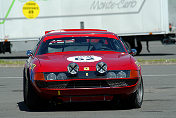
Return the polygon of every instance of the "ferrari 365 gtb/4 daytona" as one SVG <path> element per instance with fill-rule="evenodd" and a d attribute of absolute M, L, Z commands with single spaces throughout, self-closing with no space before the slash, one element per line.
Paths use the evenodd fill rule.
<path fill-rule="evenodd" d="M 39 108 L 50 101 L 54 101 L 56 103 L 76 102 L 105 101 L 116 101 L 117 98 L 122 103 L 127 103 L 128 106 L 132 108 L 140 108 L 142 104 L 143 100 L 143 84 L 141 72 L 141 68 L 133 56 L 136 52 L 135 48 L 129 51 L 126 45 L 115 33 L 109 32 L 105 30 L 87 29 L 64 29 L 66 30 L 47 31 L 45 35 L 41 38 L 33 51 L 29 50 L 26 52 L 29 57 L 26 63 L 24 69 L 24 83 L 23 81 L 24 89 L 24 101 L 28 108 L 33 109 Z"/>

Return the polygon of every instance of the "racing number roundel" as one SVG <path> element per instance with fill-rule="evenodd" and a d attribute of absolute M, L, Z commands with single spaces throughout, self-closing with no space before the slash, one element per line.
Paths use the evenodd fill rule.
<path fill-rule="evenodd" d="M 101 60 L 103 58 L 96 56 L 93 55 L 89 56 L 76 56 L 68 57 L 67 59 L 68 61 L 77 62 L 93 62 Z"/>
<path fill-rule="evenodd" d="M 39 15 L 40 9 L 37 3 L 33 1 L 29 1 L 25 3 L 23 7 L 23 13 L 25 17 L 29 19 L 33 19 L 37 17 Z"/>

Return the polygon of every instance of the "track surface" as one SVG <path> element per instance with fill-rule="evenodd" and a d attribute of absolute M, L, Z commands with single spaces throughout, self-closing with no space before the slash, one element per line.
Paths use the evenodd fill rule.
<path fill-rule="evenodd" d="M 75 106 L 74 104 L 69 106 L 65 108 L 59 108 L 49 109 L 45 111 L 30 112 L 25 105 L 23 101 L 22 92 L 22 72 L 23 68 L 20 67 L 16 68 L 1 67 L 0 70 L 0 118 L 33 118 L 31 117 L 38 118 L 134 118 L 175 118 L 176 114 L 176 70 L 176 65 L 148 65 L 142 66 L 142 70 L 144 82 L 145 92 L 143 105 L 141 109 L 115 109 L 111 107 L 107 106 L 107 104 L 86 104 L 82 103 Z"/>

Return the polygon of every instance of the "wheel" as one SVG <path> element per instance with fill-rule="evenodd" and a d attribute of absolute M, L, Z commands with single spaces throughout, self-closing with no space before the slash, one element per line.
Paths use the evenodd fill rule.
<path fill-rule="evenodd" d="M 129 96 L 128 101 L 128 103 L 129 107 L 134 108 L 141 108 L 143 101 L 144 90 L 143 85 L 143 81 L 141 78 L 141 82 L 137 90 Z"/>
<path fill-rule="evenodd" d="M 26 105 L 26 93 L 27 89 L 26 82 L 25 69 L 23 71 L 23 96 L 24 102 Z"/>
<path fill-rule="evenodd" d="M 113 100 L 111 102 L 113 107 L 114 106 L 116 108 L 128 109 L 135 108 L 141 108 L 143 101 L 144 90 L 143 85 L 143 81 L 141 77 L 141 82 L 137 90 L 133 93 L 127 96 L 125 95 L 118 95 L 114 96 Z"/>
<path fill-rule="evenodd" d="M 23 92 L 24 102 L 30 110 L 39 110 L 44 106 L 46 105 L 46 101 L 43 100 L 36 92 L 30 82 L 26 77 L 25 74 L 25 70 L 23 73 Z"/>

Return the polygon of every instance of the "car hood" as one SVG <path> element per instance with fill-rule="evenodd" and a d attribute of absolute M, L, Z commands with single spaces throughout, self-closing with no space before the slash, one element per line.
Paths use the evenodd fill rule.
<path fill-rule="evenodd" d="M 84 67 L 89 67 L 90 69 L 88 70 L 92 71 L 96 71 L 96 64 L 99 62 L 104 62 L 107 64 L 108 68 L 108 70 L 127 70 L 131 68 L 131 55 L 130 55 L 126 53 L 117 52 L 107 51 L 92 51 L 78 52 L 74 52 L 70 51 L 72 52 L 53 53 L 41 55 L 38 55 L 37 57 L 39 61 L 41 69 L 41 71 L 46 72 L 62 72 L 67 71 L 67 66 L 71 63 L 77 63 L 80 71 L 84 71 Z"/>

